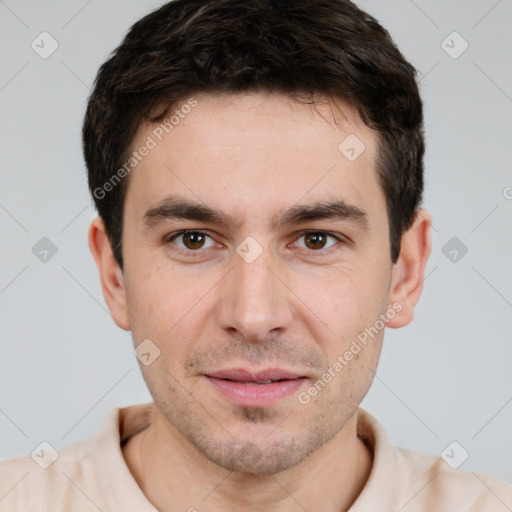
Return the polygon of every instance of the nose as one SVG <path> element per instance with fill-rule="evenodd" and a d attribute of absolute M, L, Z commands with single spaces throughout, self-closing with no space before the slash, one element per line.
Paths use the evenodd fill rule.
<path fill-rule="evenodd" d="M 285 285 L 286 277 L 282 269 L 273 261 L 269 250 L 265 250 L 255 261 L 247 262 L 237 254 L 234 255 L 232 269 L 225 277 L 217 310 L 220 327 L 234 335 L 240 336 L 248 342 L 260 342 L 271 336 L 281 334 L 291 325 L 293 318 L 292 305 L 290 301 L 291 290 Z"/>

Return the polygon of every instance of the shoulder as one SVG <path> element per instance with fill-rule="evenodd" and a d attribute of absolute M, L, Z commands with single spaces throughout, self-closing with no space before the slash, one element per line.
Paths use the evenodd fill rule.
<path fill-rule="evenodd" d="M 70 505 L 74 508 L 86 511 L 98 508 L 92 504 L 90 496 L 98 496 L 97 484 L 93 476 L 94 472 L 90 455 L 90 439 L 60 448 L 56 450 L 47 444 L 43 444 L 31 454 L 17 458 L 0 462 L 0 512 L 28 511 L 49 510 L 53 507 L 65 508 Z"/>
<path fill-rule="evenodd" d="M 367 445 L 373 453 L 373 467 L 365 487 L 350 512 L 366 512 L 370 510 L 399 510 L 403 512 L 450 512 L 454 511 L 475 512 L 512 512 L 512 485 L 486 474 L 456 469 L 456 452 L 445 453 L 446 461 L 440 456 L 428 455 L 393 446 L 380 423 L 364 409 L 358 409 L 358 435 Z"/>
<path fill-rule="evenodd" d="M 421 454 L 401 448 L 394 448 L 398 467 L 401 468 L 400 474 L 407 480 L 409 495 L 404 495 L 404 501 L 408 497 L 410 501 L 404 503 L 403 512 L 418 510 L 459 510 L 479 512 L 510 512 L 512 508 L 512 486 L 498 478 L 482 473 L 452 468 L 442 457 Z"/>

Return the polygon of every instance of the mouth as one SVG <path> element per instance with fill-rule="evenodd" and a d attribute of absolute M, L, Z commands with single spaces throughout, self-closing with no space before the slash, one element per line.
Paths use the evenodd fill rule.
<path fill-rule="evenodd" d="M 269 369 L 255 372 L 242 369 L 227 369 L 203 375 L 214 388 L 219 393 L 226 399 L 236 405 L 246 407 L 265 407 L 273 405 L 295 392 L 304 384 L 308 377 L 295 372 L 282 369 Z"/>

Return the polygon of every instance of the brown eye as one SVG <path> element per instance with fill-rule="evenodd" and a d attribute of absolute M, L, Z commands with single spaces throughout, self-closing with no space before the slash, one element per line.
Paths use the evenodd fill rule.
<path fill-rule="evenodd" d="M 192 251 L 196 251 L 213 246 L 214 242 L 209 235 L 203 232 L 190 230 L 191 231 L 184 231 L 176 233 L 166 239 L 166 243 L 173 243 L 182 249 Z"/>
<path fill-rule="evenodd" d="M 184 244 L 187 248 L 192 250 L 196 249 L 200 249 L 204 244 L 205 239 L 205 235 L 199 232 L 188 232 L 183 235 L 183 240 Z"/>
<path fill-rule="evenodd" d="M 308 233 L 304 235 L 305 245 L 310 249 L 323 249 L 327 241 L 327 235 L 323 233 L 314 232 L 312 233 Z"/>
<path fill-rule="evenodd" d="M 330 252 L 329 249 L 332 247 L 334 251 L 337 243 L 343 243 L 343 239 L 329 232 L 317 231 L 309 231 L 307 232 L 303 232 L 296 244 L 300 247 L 314 252 L 318 252 L 322 254 L 326 254 Z"/>

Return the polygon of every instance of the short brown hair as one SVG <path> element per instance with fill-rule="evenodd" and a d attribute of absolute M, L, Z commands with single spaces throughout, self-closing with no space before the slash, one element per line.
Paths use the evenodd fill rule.
<path fill-rule="evenodd" d="M 391 259 L 394 264 L 399 256 L 402 234 L 411 226 L 423 192 L 423 159 L 424 149 L 422 105 L 415 77 L 417 71 L 404 58 L 385 29 L 372 17 L 347 0 L 173 0 L 134 24 L 121 44 L 100 68 L 88 103 L 82 131 L 84 156 L 88 170 L 89 187 L 99 214 L 104 221 L 114 256 L 123 269 L 122 243 L 123 210 L 127 187 L 126 178 L 113 185 L 111 181 L 128 157 L 130 145 L 139 126 L 145 121 L 160 122 L 178 102 L 195 93 L 231 93 L 261 91 L 285 93 L 293 98 L 320 95 L 347 100 L 357 110 L 362 122 L 379 133 L 379 150 L 376 170 L 386 198 L 390 235 Z M 166 106 L 157 116 L 153 111 L 160 105 Z"/>

